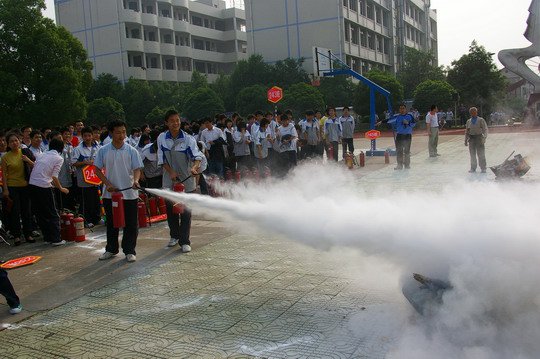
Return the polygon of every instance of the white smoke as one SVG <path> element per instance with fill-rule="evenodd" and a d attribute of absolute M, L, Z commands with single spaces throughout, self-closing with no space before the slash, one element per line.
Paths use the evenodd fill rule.
<path fill-rule="evenodd" d="M 377 188 L 363 188 L 351 173 L 335 166 L 307 165 L 299 166 L 285 181 L 221 187 L 231 199 L 214 198 L 189 194 L 177 194 L 166 191 L 153 191 L 158 195 L 188 204 L 195 212 L 226 219 L 233 218 L 245 221 L 263 230 L 281 234 L 315 247 L 350 246 L 370 255 L 377 255 L 398 265 L 407 277 L 416 272 L 450 281 L 455 288 L 443 297 L 444 303 L 434 317 L 421 320 L 404 332 L 398 346 L 388 357 L 396 358 L 537 358 L 540 352 L 540 277 L 537 272 L 540 256 L 540 185 L 536 183 L 508 183 L 456 181 L 448 184 L 442 192 L 429 192 L 405 181 L 401 191 L 391 191 L 381 186 Z"/>

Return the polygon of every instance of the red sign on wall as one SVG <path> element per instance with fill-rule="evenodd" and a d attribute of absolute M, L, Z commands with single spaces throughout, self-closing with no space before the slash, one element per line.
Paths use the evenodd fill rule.
<path fill-rule="evenodd" d="M 365 138 L 371 140 L 375 140 L 381 136 L 381 135 L 380 131 L 376 130 L 371 130 L 365 133 Z"/>
<path fill-rule="evenodd" d="M 85 182 L 92 185 L 100 185 L 102 182 L 96 174 L 96 170 L 97 172 L 99 170 L 93 165 L 90 165 L 83 167 L 82 171 L 83 173 L 83 177 Z"/>
<path fill-rule="evenodd" d="M 283 91 L 280 87 L 274 86 L 268 90 L 267 93 L 267 97 L 268 101 L 275 104 L 276 103 L 280 101 L 283 97 Z"/>
<path fill-rule="evenodd" d="M 28 257 L 23 257 L 15 259 L 10 260 L 0 265 L 1 268 L 6 269 L 11 269 L 28 265 L 35 263 L 41 259 L 43 257 L 37 256 L 26 256 Z"/>

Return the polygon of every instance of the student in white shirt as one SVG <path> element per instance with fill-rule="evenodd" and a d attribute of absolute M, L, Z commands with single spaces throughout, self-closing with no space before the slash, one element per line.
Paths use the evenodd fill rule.
<path fill-rule="evenodd" d="M 349 113 L 349 107 L 344 106 L 343 111 L 343 115 L 338 119 L 341 125 L 342 131 L 342 142 L 343 158 L 345 158 L 347 151 L 354 155 L 354 141 L 355 119 Z"/>
<path fill-rule="evenodd" d="M 44 152 L 42 148 L 42 136 L 41 132 L 37 130 L 33 130 L 30 134 L 30 146 L 27 147 L 33 152 L 35 158 L 38 159 L 43 153 Z"/>
<path fill-rule="evenodd" d="M 125 223 L 123 230 L 122 249 L 128 262 L 133 262 L 137 259 L 135 250 L 138 234 L 138 212 L 137 207 L 138 193 L 134 188 L 139 188 L 139 181 L 143 164 L 140 156 L 137 150 L 125 142 L 126 136 L 126 122 L 119 120 L 109 122 L 109 132 L 112 136 L 112 142 L 100 148 L 95 159 L 94 164 L 98 170 L 96 174 L 104 182 L 103 202 L 107 219 L 107 244 L 104 252 L 98 259 L 103 260 L 109 259 L 119 253 L 119 245 L 118 241 L 119 229 L 113 227 L 113 212 L 111 194 L 122 189 Z M 101 172 L 106 169 L 106 176 Z"/>
<path fill-rule="evenodd" d="M 60 220 L 56 206 L 52 186 L 58 188 L 62 193 L 66 194 L 70 191 L 63 187 L 59 181 L 58 176 L 64 160 L 61 154 L 64 148 L 64 142 L 58 139 L 52 139 L 49 144 L 49 150 L 37 159 L 30 176 L 29 184 L 29 188 L 36 217 L 39 226 L 42 232 L 44 241 L 50 243 L 54 246 L 58 246 L 67 243 L 60 237 Z"/>
<path fill-rule="evenodd" d="M 251 134 L 247 131 L 247 127 L 245 123 L 239 121 L 237 131 L 233 134 L 234 148 L 234 153 L 237 165 L 237 169 L 239 170 L 241 166 L 249 167 L 251 163 L 250 153 L 251 154 L 250 146 L 251 142 Z"/>
<path fill-rule="evenodd" d="M 439 156 L 437 150 L 439 133 L 439 129 L 438 108 L 436 105 L 432 105 L 430 111 L 426 115 L 426 120 L 427 132 L 429 136 L 428 148 L 430 157 L 435 157 Z"/>
<path fill-rule="evenodd" d="M 223 146 L 227 145 L 225 136 L 221 129 L 213 125 L 211 119 L 208 117 L 203 120 L 203 126 L 204 128 L 201 133 L 199 140 L 204 142 L 209 154 L 208 163 L 208 170 L 210 174 L 216 174 L 222 179 L 224 175 L 224 164 L 225 156 Z"/>
<path fill-rule="evenodd" d="M 272 143 L 271 134 L 269 127 L 269 122 L 266 118 L 260 121 L 260 126 L 253 139 L 254 147 L 254 155 L 259 173 L 263 173 L 265 168 L 268 164 L 269 147 Z"/>
<path fill-rule="evenodd" d="M 309 158 L 314 157 L 318 155 L 318 149 L 320 141 L 320 135 L 319 122 L 315 118 L 315 112 L 310 110 L 305 113 L 306 117 L 307 118 L 300 122 L 301 132 L 301 137 L 305 144 L 303 148 L 305 158 Z"/>

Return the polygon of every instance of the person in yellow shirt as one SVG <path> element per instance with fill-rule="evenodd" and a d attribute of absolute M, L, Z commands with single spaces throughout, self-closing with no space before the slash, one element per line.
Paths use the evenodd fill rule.
<path fill-rule="evenodd" d="M 27 242 L 34 243 L 35 241 L 31 236 L 33 226 L 32 217 L 30 209 L 30 199 L 27 188 L 28 184 L 27 177 L 25 173 L 25 163 L 31 168 L 34 164 L 30 150 L 23 153 L 18 135 L 15 133 L 11 133 L 6 136 L 9 151 L 1 158 L 1 166 L 3 174 L 3 191 L 2 196 L 11 204 L 8 216 L 10 233 L 14 238 L 14 243 L 16 246 L 21 244 L 21 218 L 22 220 L 22 231 Z"/>
<path fill-rule="evenodd" d="M 321 111 L 318 109 L 315 113 L 316 120 L 319 121 L 320 138 L 321 140 L 319 145 L 318 154 L 323 157 L 324 152 L 326 149 L 325 143 L 325 139 L 324 126 L 327 119 L 327 117 L 323 115 Z"/>

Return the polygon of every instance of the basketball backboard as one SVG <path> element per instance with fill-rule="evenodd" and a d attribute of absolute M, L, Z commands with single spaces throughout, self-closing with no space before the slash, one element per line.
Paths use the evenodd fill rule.
<path fill-rule="evenodd" d="M 325 72 L 332 71 L 333 67 L 333 59 L 332 50 L 320 47 L 313 47 L 313 75 L 316 77 L 322 77 Z"/>

